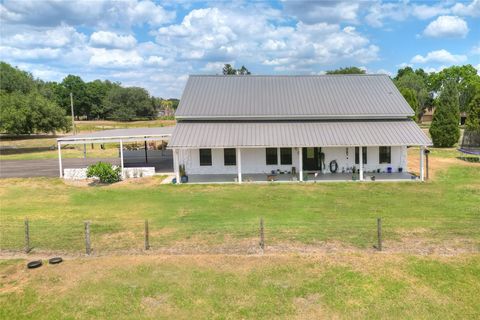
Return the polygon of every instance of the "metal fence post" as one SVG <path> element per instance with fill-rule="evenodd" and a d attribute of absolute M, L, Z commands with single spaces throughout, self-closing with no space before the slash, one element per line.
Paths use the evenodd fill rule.
<path fill-rule="evenodd" d="M 145 220 L 145 233 L 144 246 L 145 250 L 149 250 L 150 249 L 149 240 L 149 229 L 148 220 Z"/>
<path fill-rule="evenodd" d="M 28 218 L 25 218 L 24 224 L 25 232 L 25 245 L 24 249 L 25 253 L 29 253 L 31 249 L 30 247 L 30 243 L 29 226 L 29 222 Z"/>
<path fill-rule="evenodd" d="M 378 251 L 382 251 L 382 220 L 381 218 L 377 218 L 377 236 L 378 240 L 377 249 Z"/>
<path fill-rule="evenodd" d="M 90 231 L 90 221 L 86 221 L 84 222 L 85 232 L 85 240 L 86 254 L 89 255 L 90 255 L 91 251 Z"/>
<path fill-rule="evenodd" d="M 264 223 L 263 218 L 260 218 L 260 240 L 259 245 L 263 253 L 265 245 L 264 230 Z"/>

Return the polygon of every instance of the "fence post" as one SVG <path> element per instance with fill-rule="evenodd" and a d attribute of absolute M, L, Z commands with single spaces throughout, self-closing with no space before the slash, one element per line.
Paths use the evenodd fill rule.
<path fill-rule="evenodd" d="M 377 236 L 378 240 L 377 249 L 378 251 L 382 251 L 382 220 L 381 218 L 377 218 Z"/>
<path fill-rule="evenodd" d="M 24 246 L 25 253 L 29 253 L 30 251 L 30 244 L 29 227 L 29 222 L 28 218 L 25 218 L 24 224 L 25 226 L 25 248 Z"/>
<path fill-rule="evenodd" d="M 149 240 L 149 229 L 148 220 L 145 220 L 145 242 L 144 244 L 145 250 L 149 250 L 150 249 Z"/>
<path fill-rule="evenodd" d="M 260 240 L 259 245 L 263 253 L 265 245 L 264 232 L 264 223 L 263 218 L 260 218 Z"/>
<path fill-rule="evenodd" d="M 91 251 L 90 232 L 90 221 L 86 221 L 84 222 L 85 232 L 85 238 L 86 254 L 89 255 L 90 255 Z"/>

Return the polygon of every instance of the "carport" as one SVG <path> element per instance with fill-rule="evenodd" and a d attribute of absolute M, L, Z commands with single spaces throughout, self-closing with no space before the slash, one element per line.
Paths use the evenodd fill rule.
<path fill-rule="evenodd" d="M 170 150 L 161 150 L 161 153 L 156 153 L 148 150 L 148 142 L 153 141 L 169 141 L 175 126 L 167 127 L 132 128 L 126 129 L 118 129 L 98 131 L 90 133 L 58 138 L 57 141 L 59 168 L 59 174 L 61 178 L 65 175 L 62 160 L 62 145 L 84 145 L 84 158 L 87 154 L 86 144 L 92 144 L 119 143 L 119 150 L 120 164 L 123 174 L 126 163 L 125 159 L 130 160 L 130 165 L 143 166 L 148 165 L 156 168 L 160 165 L 171 167 L 173 171 L 173 161 Z M 124 151 L 124 143 L 138 142 L 142 141 L 144 145 L 144 150 Z"/>

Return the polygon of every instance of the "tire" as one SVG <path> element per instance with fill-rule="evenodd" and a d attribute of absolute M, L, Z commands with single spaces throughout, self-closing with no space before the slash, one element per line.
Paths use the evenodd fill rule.
<path fill-rule="evenodd" d="M 27 268 L 30 269 L 38 268 L 39 267 L 43 265 L 41 264 L 43 264 L 41 260 L 34 260 L 36 261 L 32 261 L 27 264 Z"/>
<path fill-rule="evenodd" d="M 61 257 L 55 257 L 50 259 L 49 260 L 49 264 L 58 264 L 64 261 L 63 260 Z"/>

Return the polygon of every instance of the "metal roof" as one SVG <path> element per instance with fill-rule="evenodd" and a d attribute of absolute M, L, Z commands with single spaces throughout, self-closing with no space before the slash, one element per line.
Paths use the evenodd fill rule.
<path fill-rule="evenodd" d="M 169 148 L 214 148 L 237 147 L 305 147 L 352 146 L 377 146 L 432 145 L 431 141 L 415 122 L 410 120 L 377 120 L 375 121 L 292 121 L 284 122 L 280 121 L 274 122 L 181 122 L 177 124 L 171 139 L 168 144 Z"/>
<path fill-rule="evenodd" d="M 57 140 L 58 142 L 66 144 L 78 144 L 100 142 L 117 142 L 121 140 L 125 141 L 148 140 L 157 140 L 160 138 L 168 139 L 173 133 L 175 126 L 168 126 L 166 127 L 158 127 L 117 129 L 97 131 L 91 133 L 81 134 L 59 138 Z"/>
<path fill-rule="evenodd" d="M 176 114 L 176 119 L 223 119 L 227 120 L 240 119 L 325 119 L 396 118 L 405 118 L 414 114 L 411 108 L 391 80 L 387 75 L 330 75 L 308 76 L 254 76 L 250 75 L 238 76 L 208 76 L 194 75 L 189 77 Z"/>

